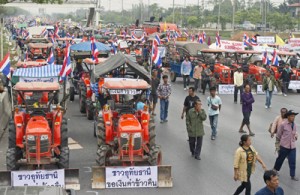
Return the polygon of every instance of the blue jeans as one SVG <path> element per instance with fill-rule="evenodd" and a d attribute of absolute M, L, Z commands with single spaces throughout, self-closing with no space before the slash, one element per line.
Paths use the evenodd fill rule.
<path fill-rule="evenodd" d="M 272 95 L 273 91 L 266 90 L 265 94 L 266 92 L 266 101 L 265 106 L 267 106 L 269 108 L 271 105 Z"/>
<path fill-rule="evenodd" d="M 210 124 L 212 132 L 212 135 L 210 136 L 216 136 L 217 134 L 217 128 L 218 118 L 218 114 L 211 116 L 209 116 Z"/>
<path fill-rule="evenodd" d="M 296 149 L 288 149 L 281 146 L 280 147 L 279 154 L 276 160 L 274 167 L 275 170 L 280 171 L 282 165 L 286 157 L 288 158 L 288 160 L 290 171 L 290 176 L 293 177 L 295 176 L 296 164 Z"/>
<path fill-rule="evenodd" d="M 163 121 L 167 119 L 168 115 L 169 100 L 164 99 L 160 99 L 160 117 L 161 121 Z"/>

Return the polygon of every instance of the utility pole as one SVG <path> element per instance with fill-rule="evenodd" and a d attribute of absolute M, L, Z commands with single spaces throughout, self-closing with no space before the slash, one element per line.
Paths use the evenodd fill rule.
<path fill-rule="evenodd" d="M 198 18 L 200 18 L 200 0 L 198 0 L 197 9 L 198 14 Z"/>
<path fill-rule="evenodd" d="M 140 22 L 144 21 L 143 20 L 143 0 L 140 0 L 140 8 L 141 14 L 141 18 Z"/>
<path fill-rule="evenodd" d="M 175 22 L 175 0 L 173 0 L 173 25 Z"/>
<path fill-rule="evenodd" d="M 123 18 L 123 13 L 124 7 L 123 0 L 122 1 L 122 16 Z"/>
<path fill-rule="evenodd" d="M 148 20 L 150 17 L 150 0 L 148 0 Z"/>
<path fill-rule="evenodd" d="M 1 33 L 0 31 L 1 35 L 1 49 L 0 47 L 1 51 L 1 56 L 0 60 L 4 59 L 3 58 L 3 54 L 4 46 L 3 48 L 4 43 L 4 39 L 2 38 L 4 38 L 3 34 L 4 22 L 4 18 L 1 17 L 0 19 L 1 25 L 0 29 L 1 27 Z"/>
<path fill-rule="evenodd" d="M 219 0 L 218 11 L 218 19 L 217 30 L 219 28 L 220 20 L 220 6 L 221 0 Z"/>
<path fill-rule="evenodd" d="M 111 0 L 109 0 L 109 11 L 111 11 Z"/>
<path fill-rule="evenodd" d="M 235 7 L 236 5 L 235 0 L 233 0 L 233 14 L 232 23 L 232 27 L 233 31 L 232 29 L 232 34 L 234 34 L 235 28 Z"/>

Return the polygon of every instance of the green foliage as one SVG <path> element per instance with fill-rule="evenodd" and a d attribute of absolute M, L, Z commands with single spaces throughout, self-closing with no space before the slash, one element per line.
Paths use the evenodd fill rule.
<path fill-rule="evenodd" d="M 189 16 L 187 20 L 187 23 L 191 26 L 196 26 L 196 25 L 198 22 L 198 18 L 195 16 Z"/>

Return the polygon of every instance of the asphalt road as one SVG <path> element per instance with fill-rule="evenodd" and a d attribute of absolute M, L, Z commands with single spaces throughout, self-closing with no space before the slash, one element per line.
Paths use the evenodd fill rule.
<path fill-rule="evenodd" d="M 209 120 L 205 121 L 205 133 L 201 157 L 201 162 L 192 158 L 189 151 L 185 126 L 185 122 L 180 118 L 184 99 L 187 94 L 183 89 L 182 80 L 178 79 L 172 86 L 173 91 L 170 100 L 168 123 L 160 124 L 158 116 L 156 116 L 156 120 L 157 144 L 162 145 L 163 157 L 163 164 L 168 165 L 172 165 L 172 171 L 174 188 L 138 189 L 91 190 L 91 167 L 96 165 L 95 159 L 97 146 L 96 140 L 93 136 L 93 123 L 87 120 L 86 117 L 79 112 L 79 103 L 77 98 L 74 102 L 68 103 L 68 107 L 67 116 L 69 120 L 69 136 L 83 148 L 71 150 L 70 168 L 80 168 L 80 175 L 81 189 L 77 194 L 121 194 L 126 195 L 155 194 L 178 195 L 188 194 L 192 195 L 196 194 L 207 195 L 229 195 L 233 193 L 240 183 L 233 180 L 233 156 L 238 144 L 240 136 L 238 130 L 242 117 L 240 104 L 233 104 L 233 95 L 219 95 L 222 99 L 223 103 L 222 109 L 219 117 L 218 130 L 218 138 L 214 141 L 210 141 L 210 133 Z M 281 107 L 286 107 L 300 112 L 299 94 L 294 93 L 286 97 L 274 95 L 271 109 L 265 109 L 264 106 L 265 95 L 255 95 L 255 101 L 251 118 L 251 127 L 256 134 L 253 140 L 253 145 L 259 153 L 269 169 L 273 167 L 276 158 L 274 144 L 275 140 L 271 139 L 267 130 L 269 125 L 278 114 Z M 280 185 L 284 190 L 286 195 L 296 195 L 300 194 L 300 182 L 291 181 L 289 175 L 289 170 L 287 160 L 280 171 Z M 259 163 L 257 163 L 257 170 L 251 177 L 253 195 L 259 189 L 265 185 L 263 179 L 263 171 Z M 1 139 L 0 146 L 0 169 L 5 171 L 5 153 L 7 146 L 7 132 L 5 132 Z M 298 131 L 300 131 L 300 116 L 297 116 L 296 121 L 298 125 Z M 300 163 L 299 152 L 297 152 L 297 165 Z M 198 94 L 200 99 L 204 101 L 206 97 Z M 296 174 L 300 177 L 299 165 Z M 206 103 L 202 106 L 207 110 Z M 300 144 L 298 141 L 298 149 Z"/>

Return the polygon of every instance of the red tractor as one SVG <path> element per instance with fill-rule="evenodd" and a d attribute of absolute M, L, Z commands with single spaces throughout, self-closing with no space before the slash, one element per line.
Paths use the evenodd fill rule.
<path fill-rule="evenodd" d="M 9 124 L 9 140 L 8 149 L 6 155 L 7 170 L 18 170 L 22 164 L 25 165 L 39 168 L 49 164 L 55 164 L 60 168 L 69 168 L 69 152 L 67 130 L 67 120 L 63 117 L 64 113 L 60 106 L 56 106 L 56 108 L 52 108 L 53 106 L 52 102 L 59 91 L 59 84 L 55 83 L 33 82 L 29 83 L 19 82 L 14 86 L 14 90 L 17 94 L 17 103 L 14 108 L 13 117 Z M 54 96 L 50 94 L 54 92 Z M 49 99 L 50 95 L 52 98 Z"/>
<path fill-rule="evenodd" d="M 131 166 L 141 163 L 146 163 L 152 165 L 160 165 L 162 160 L 162 154 L 159 146 L 155 144 L 155 126 L 154 119 L 149 115 L 147 103 L 143 104 L 143 98 L 150 86 L 146 81 L 133 79 L 116 79 L 112 78 L 108 81 L 106 80 L 102 86 L 104 93 L 108 93 L 110 97 L 102 111 L 102 115 L 98 115 L 98 128 L 96 133 L 98 142 L 98 146 L 96 162 L 100 166 L 109 166 L 115 164 L 120 164 L 124 166 L 130 165 Z"/>

